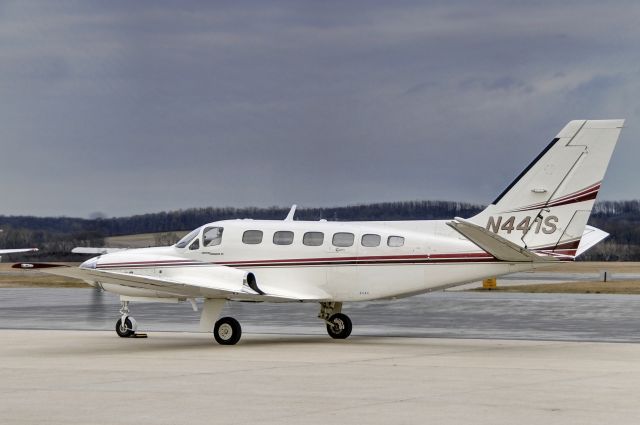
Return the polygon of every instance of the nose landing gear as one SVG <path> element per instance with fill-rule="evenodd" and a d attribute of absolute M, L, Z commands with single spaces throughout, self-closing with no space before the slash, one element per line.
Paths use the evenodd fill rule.
<path fill-rule="evenodd" d="M 115 329 L 118 336 L 125 338 L 132 337 L 136 336 L 137 324 L 135 320 L 132 316 L 129 316 L 129 301 L 121 301 L 121 307 L 120 312 L 121 316 L 116 323 Z"/>
<path fill-rule="evenodd" d="M 118 336 L 125 338 L 128 337 L 132 337 L 135 333 L 136 324 L 135 320 L 131 317 L 127 317 L 123 322 L 122 318 L 117 320 L 115 329 Z"/>

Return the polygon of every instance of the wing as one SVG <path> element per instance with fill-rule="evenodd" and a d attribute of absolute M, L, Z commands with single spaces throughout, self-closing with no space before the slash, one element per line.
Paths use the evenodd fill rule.
<path fill-rule="evenodd" d="M 162 275 L 154 276 L 133 273 L 74 267 L 51 264 L 33 264 L 23 263 L 14 265 L 13 268 L 37 269 L 45 273 L 80 279 L 92 284 L 111 284 L 131 288 L 144 289 L 158 292 L 158 296 L 168 296 L 182 298 L 221 298 L 240 301 L 265 301 L 276 302 L 299 301 L 320 301 L 329 300 L 330 296 L 320 289 L 302 291 L 281 287 L 269 287 L 268 293 L 261 291 L 253 274 L 246 271 L 226 266 L 208 265 L 170 268 L 164 269 Z"/>
<path fill-rule="evenodd" d="M 482 249 L 496 258 L 503 261 L 519 262 L 555 261 L 557 258 L 550 256 L 542 256 L 503 238 L 500 236 L 464 219 L 456 217 L 453 221 L 446 223 L 451 227 Z"/>
<path fill-rule="evenodd" d="M 0 249 L 0 255 L 7 254 L 15 253 L 28 252 L 38 251 L 38 249 L 36 248 L 24 248 L 22 249 Z"/>

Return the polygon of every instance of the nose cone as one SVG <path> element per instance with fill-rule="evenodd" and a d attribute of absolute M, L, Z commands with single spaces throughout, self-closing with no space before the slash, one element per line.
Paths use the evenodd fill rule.
<path fill-rule="evenodd" d="M 95 269 L 99 258 L 99 256 L 88 259 L 79 266 L 79 267 L 85 269 Z"/>

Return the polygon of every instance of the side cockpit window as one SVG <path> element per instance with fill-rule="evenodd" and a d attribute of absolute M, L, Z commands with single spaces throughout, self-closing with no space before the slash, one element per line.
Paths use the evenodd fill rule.
<path fill-rule="evenodd" d="M 221 227 L 209 227 L 204 230 L 203 235 L 203 247 L 210 247 L 220 245 L 221 243 L 223 231 L 224 229 Z"/>

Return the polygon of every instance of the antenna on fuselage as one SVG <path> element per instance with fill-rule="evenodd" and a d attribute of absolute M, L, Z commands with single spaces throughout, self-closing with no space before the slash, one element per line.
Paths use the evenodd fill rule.
<path fill-rule="evenodd" d="M 292 221 L 294 220 L 294 216 L 297 208 L 297 206 L 295 203 L 291 208 L 288 214 L 284 220 L 285 221 Z"/>

